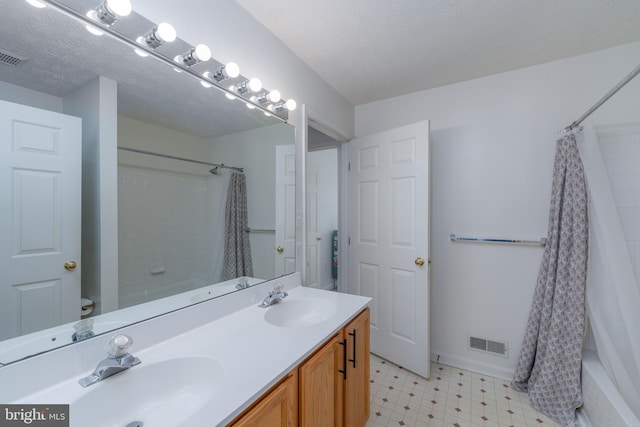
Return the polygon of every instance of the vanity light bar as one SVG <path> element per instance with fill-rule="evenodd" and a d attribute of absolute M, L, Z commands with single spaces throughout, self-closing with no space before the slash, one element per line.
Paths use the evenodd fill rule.
<path fill-rule="evenodd" d="M 184 54 L 174 58 L 170 58 L 154 50 L 162 44 L 171 40 L 164 40 L 159 44 L 153 39 L 159 35 L 154 33 L 157 27 L 136 40 L 131 39 L 112 28 L 112 24 L 121 18 L 132 13 L 127 7 L 128 0 L 105 0 L 101 5 L 89 12 L 91 18 L 64 4 L 59 0 L 36 0 L 40 3 L 47 5 L 86 26 L 96 29 L 96 33 L 107 34 L 111 37 L 130 47 L 141 56 L 151 56 L 157 60 L 170 66 L 178 71 L 188 74 L 195 78 L 205 87 L 214 86 L 225 93 L 229 99 L 239 98 L 246 103 L 263 111 L 266 115 L 275 117 L 284 122 L 288 121 L 288 111 L 293 111 L 296 107 L 296 102 L 291 99 L 285 102 L 268 99 L 270 103 L 253 96 L 249 97 L 249 93 L 262 91 L 262 83 L 257 79 L 246 79 L 236 86 L 232 85 L 228 87 L 222 85 L 221 81 L 241 77 L 236 63 L 230 63 L 220 68 L 215 72 L 202 74 L 194 70 L 193 66 L 200 62 L 205 62 L 211 58 L 209 48 L 204 45 L 199 45 Z M 99 30 L 95 27 L 95 23 L 102 23 Z M 96 13 L 97 21 L 93 16 L 92 11 Z M 279 95 L 278 91 L 267 91 L 267 93 L 275 92 Z M 104 20 L 99 16 L 107 16 Z"/>

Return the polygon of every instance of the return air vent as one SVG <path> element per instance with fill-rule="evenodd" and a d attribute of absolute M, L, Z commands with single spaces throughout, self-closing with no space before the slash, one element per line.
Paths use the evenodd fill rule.
<path fill-rule="evenodd" d="M 9 52 L 0 49 L 0 63 L 11 66 L 17 66 L 23 62 L 26 61 L 26 58 L 23 58 Z"/>
<path fill-rule="evenodd" d="M 494 341 L 483 338 L 470 336 L 468 343 L 468 348 L 471 349 L 481 351 L 498 355 L 508 357 L 508 344 L 503 342 Z"/>

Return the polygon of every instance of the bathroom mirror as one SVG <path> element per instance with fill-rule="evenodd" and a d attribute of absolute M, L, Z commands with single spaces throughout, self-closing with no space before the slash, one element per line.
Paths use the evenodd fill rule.
<path fill-rule="evenodd" d="M 18 104 L 43 111 L 82 117 L 89 109 L 99 110 L 100 123 L 84 116 L 82 123 L 82 230 L 81 258 L 74 271 L 82 276 L 80 296 L 86 300 L 65 302 L 59 283 L 14 280 L 20 269 L 1 272 L 0 312 L 4 312 L 0 349 L 0 364 L 5 364 L 71 343 L 75 325 L 79 319 L 93 319 L 93 332 L 99 334 L 293 272 L 295 268 L 294 183 L 294 127 L 258 109 L 249 109 L 241 99 L 229 100 L 221 90 L 203 87 L 195 78 L 149 57 L 139 57 L 129 46 L 106 35 L 93 36 L 80 23 L 50 7 L 40 9 L 18 0 L 4 3 L 0 21 L 0 97 L 5 117 L 8 106 Z M 244 230 L 251 244 L 252 272 L 240 278 L 222 275 L 225 243 L 225 213 L 230 177 L 235 168 L 244 170 L 249 228 Z M 120 33 L 144 33 L 155 25 L 135 12 L 113 25 Z M 15 187 L 5 186 L 0 194 L 6 213 L 1 219 L 16 219 Z M 187 51 L 192 45 L 178 38 L 175 42 L 160 47 L 169 58 Z M 62 4 L 82 12 L 98 6 L 101 0 L 62 0 Z M 196 72 L 214 71 L 219 64 L 214 60 L 192 66 Z M 88 151 L 104 151 L 112 163 L 93 153 L 101 163 L 92 165 Z M 10 165 L 2 163 L 4 177 L 11 179 Z M 11 241 L 0 254 L 11 257 Z M 10 270 L 14 264 L 4 261 L 1 268 Z M 3 227 L 2 232 L 15 233 L 11 227 Z M 29 270 L 40 270 L 38 264 L 31 264 Z M 4 137 L 0 144 L 13 144 Z"/>

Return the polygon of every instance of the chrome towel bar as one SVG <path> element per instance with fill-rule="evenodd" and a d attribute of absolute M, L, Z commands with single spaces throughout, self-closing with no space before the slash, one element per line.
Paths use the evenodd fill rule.
<path fill-rule="evenodd" d="M 450 234 L 450 240 L 454 242 L 480 243 L 499 244 L 512 244 L 516 245 L 539 246 L 545 246 L 547 242 L 547 238 L 542 238 L 539 240 L 529 240 L 509 239 L 487 238 L 460 237 L 459 237 L 454 234 Z"/>

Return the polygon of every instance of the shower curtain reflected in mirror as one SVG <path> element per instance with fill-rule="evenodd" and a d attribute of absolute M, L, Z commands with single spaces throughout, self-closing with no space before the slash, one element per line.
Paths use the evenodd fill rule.
<path fill-rule="evenodd" d="M 251 251 L 248 231 L 248 217 L 247 198 L 246 179 L 244 174 L 233 171 L 231 174 L 228 188 L 225 215 L 225 244 L 223 268 L 223 280 L 244 276 L 252 276 L 253 272 L 251 256 Z"/>

